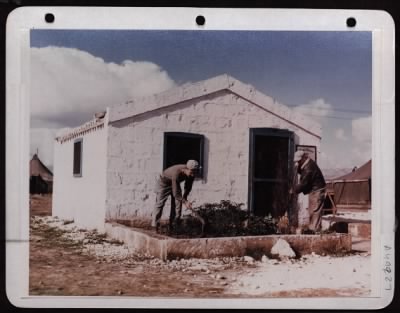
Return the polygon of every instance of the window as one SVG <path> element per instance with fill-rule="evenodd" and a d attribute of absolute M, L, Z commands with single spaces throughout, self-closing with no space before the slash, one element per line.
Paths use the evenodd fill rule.
<path fill-rule="evenodd" d="M 173 165 L 180 164 L 186 164 L 187 161 L 191 159 L 199 161 L 200 169 L 196 177 L 203 178 L 203 164 L 204 142 L 204 136 L 202 135 L 189 133 L 177 132 L 165 132 L 164 135 L 164 147 L 163 170 Z"/>
<path fill-rule="evenodd" d="M 313 161 L 317 162 L 317 150 L 316 146 L 302 145 L 296 145 L 296 151 L 305 151 L 308 155 Z"/>
<path fill-rule="evenodd" d="M 81 177 L 82 175 L 82 143 L 83 143 L 82 139 L 81 139 L 74 141 L 73 158 L 73 175 L 77 177 Z"/>

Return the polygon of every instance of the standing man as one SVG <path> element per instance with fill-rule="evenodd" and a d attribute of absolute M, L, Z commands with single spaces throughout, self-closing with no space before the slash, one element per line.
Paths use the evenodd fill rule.
<path fill-rule="evenodd" d="M 191 208 L 191 204 L 187 199 L 187 197 L 191 191 L 196 171 L 199 169 L 199 163 L 194 160 L 190 160 L 185 164 L 174 165 L 164 170 L 163 172 L 157 180 L 156 189 L 156 204 L 153 213 L 152 227 L 155 227 L 157 232 L 159 231 L 161 218 L 164 205 L 169 196 L 171 196 L 171 207 L 169 223 L 170 229 L 180 224 L 181 211 L 183 203 L 187 208 Z M 180 184 L 183 180 L 185 182 L 183 196 Z"/>
<path fill-rule="evenodd" d="M 322 211 L 325 199 L 325 189 L 326 185 L 325 180 L 321 171 L 317 164 L 303 151 L 297 151 L 294 157 L 295 167 L 300 175 L 300 181 L 294 188 L 294 192 L 297 194 L 302 193 L 306 195 L 309 194 L 309 200 L 308 211 L 310 216 L 309 233 L 314 233 L 321 230 L 321 225 Z"/>

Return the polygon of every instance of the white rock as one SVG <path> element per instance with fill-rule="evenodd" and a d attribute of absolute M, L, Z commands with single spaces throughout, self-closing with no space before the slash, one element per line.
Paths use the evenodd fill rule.
<path fill-rule="evenodd" d="M 293 250 L 290 246 L 288 242 L 282 239 L 279 239 L 272 248 L 271 250 L 271 254 L 277 255 L 282 258 L 286 257 L 293 258 L 297 255 L 295 253 Z"/>
<path fill-rule="evenodd" d="M 268 258 L 266 255 L 263 255 L 261 259 L 262 264 L 263 263 L 267 263 L 269 259 Z"/>
<path fill-rule="evenodd" d="M 194 271 L 202 271 L 207 272 L 208 270 L 206 266 L 200 265 L 193 265 L 195 266 L 191 266 L 187 269 Z"/>
<path fill-rule="evenodd" d="M 244 256 L 244 261 L 248 262 L 249 263 L 253 263 L 254 262 L 254 258 L 250 256 Z"/>

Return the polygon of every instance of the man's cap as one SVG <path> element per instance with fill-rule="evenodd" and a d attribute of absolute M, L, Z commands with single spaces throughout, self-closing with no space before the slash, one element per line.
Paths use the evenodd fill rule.
<path fill-rule="evenodd" d="M 186 167 L 191 170 L 198 170 L 200 168 L 199 163 L 195 160 L 188 160 L 186 164 Z"/>
<path fill-rule="evenodd" d="M 308 154 L 304 151 L 299 150 L 301 151 L 296 151 L 294 155 L 294 162 L 297 162 L 301 160 L 303 156 L 307 155 Z"/>

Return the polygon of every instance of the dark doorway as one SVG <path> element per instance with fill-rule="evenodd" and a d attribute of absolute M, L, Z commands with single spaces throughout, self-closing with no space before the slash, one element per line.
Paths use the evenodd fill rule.
<path fill-rule="evenodd" d="M 249 198 L 250 212 L 258 216 L 265 216 L 270 214 L 274 217 L 278 217 L 284 215 L 289 205 L 289 179 L 292 175 L 294 144 L 294 136 L 292 131 L 269 128 L 254 128 L 250 130 L 250 147 L 249 180 Z"/>
<path fill-rule="evenodd" d="M 30 179 L 30 194 L 43 194 L 52 193 L 52 182 L 44 180 L 40 175 L 36 176 L 31 176 Z"/>

